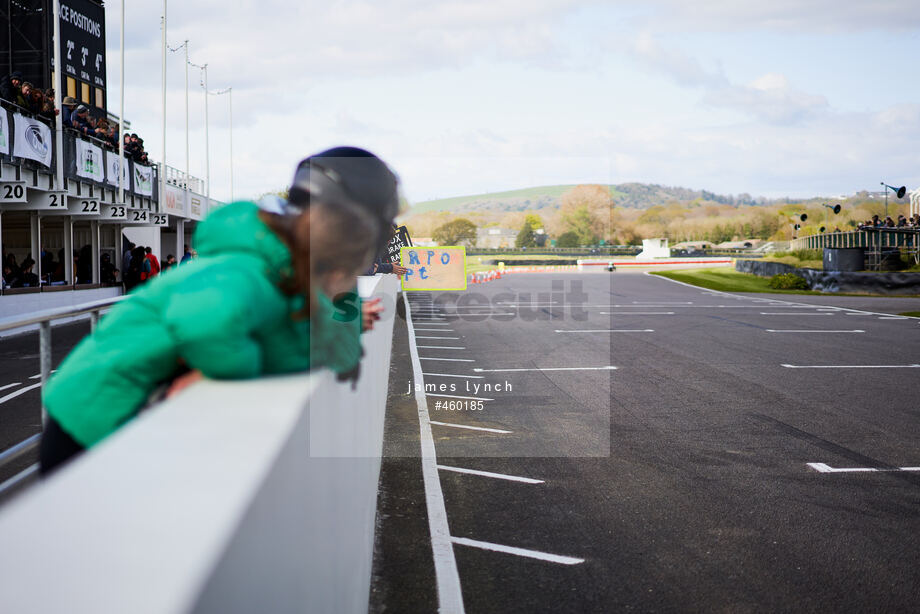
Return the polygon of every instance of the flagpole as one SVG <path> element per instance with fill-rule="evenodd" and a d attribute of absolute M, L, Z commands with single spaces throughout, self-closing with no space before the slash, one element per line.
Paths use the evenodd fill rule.
<path fill-rule="evenodd" d="M 61 72 L 61 56 L 60 11 L 60 0 L 53 0 L 53 32 L 55 49 L 53 54 L 54 62 L 53 68 L 56 81 L 53 85 L 55 94 L 54 99 L 54 107 L 59 110 L 63 109 L 61 88 L 65 82 Z M 63 155 L 63 135 L 62 114 L 58 112 L 55 116 L 56 183 L 57 190 L 64 190 L 64 183 L 63 168 L 64 164 Z"/>
<path fill-rule="evenodd" d="M 125 44 L 125 0 L 121 0 L 121 20 L 120 43 L 120 73 L 121 77 L 120 88 L 120 110 L 119 133 L 119 172 L 118 182 L 119 190 L 119 203 L 124 205 L 125 201 L 124 195 L 125 163 L 124 141 L 125 127 Z"/>

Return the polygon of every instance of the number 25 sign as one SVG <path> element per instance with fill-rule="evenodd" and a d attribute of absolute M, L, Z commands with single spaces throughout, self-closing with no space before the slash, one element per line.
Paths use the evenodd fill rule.
<path fill-rule="evenodd" d="M 402 290 L 437 290 L 450 291 L 467 290 L 465 259 L 465 247 L 461 246 L 457 247 L 450 247 L 404 247 L 400 250 L 402 266 L 408 269 L 402 282 Z"/>

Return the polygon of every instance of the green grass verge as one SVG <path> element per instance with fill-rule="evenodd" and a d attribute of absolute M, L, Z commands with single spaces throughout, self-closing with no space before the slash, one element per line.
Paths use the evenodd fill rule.
<path fill-rule="evenodd" d="M 689 269 L 685 270 L 653 272 L 652 275 L 656 275 L 708 289 L 727 292 L 747 292 L 781 294 L 821 295 L 822 293 L 813 291 L 793 290 L 777 290 L 769 286 L 769 278 L 734 271 L 729 269 L 719 268 L 712 269 Z"/>
<path fill-rule="evenodd" d="M 898 314 L 898 315 L 903 316 L 916 317 L 920 318 L 920 311 L 911 311 L 907 312 L 903 312 Z"/>

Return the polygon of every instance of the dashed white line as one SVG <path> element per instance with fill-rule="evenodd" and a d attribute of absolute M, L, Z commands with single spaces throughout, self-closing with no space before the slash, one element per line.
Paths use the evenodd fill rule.
<path fill-rule="evenodd" d="M 453 543 L 507 554 L 536 559 L 549 562 L 566 565 L 573 565 L 583 563 L 585 559 L 558 555 L 532 550 L 508 546 L 481 541 L 458 537 L 450 537 Z"/>
<path fill-rule="evenodd" d="M 465 347 L 455 346 L 421 346 L 421 345 L 416 348 L 423 349 L 436 349 L 457 350 L 465 350 Z"/>
<path fill-rule="evenodd" d="M 0 399 L 0 404 L 4 403 L 25 393 L 31 390 L 41 387 L 42 383 L 37 383 L 16 391 L 1 398 Z"/>
<path fill-rule="evenodd" d="M 829 313 L 812 313 L 790 312 L 760 312 L 760 315 L 785 316 L 832 316 L 835 314 Z"/>
<path fill-rule="evenodd" d="M 855 473 L 878 472 L 909 472 L 920 471 L 920 467 L 901 467 L 888 469 L 868 468 L 833 468 L 824 463 L 806 463 L 809 467 L 821 473 Z"/>
<path fill-rule="evenodd" d="M 881 369 L 904 368 L 920 368 L 920 364 L 894 365 L 803 365 L 781 364 L 782 367 L 794 369 Z"/>
<path fill-rule="evenodd" d="M 417 336 L 414 338 L 419 339 L 430 339 L 453 340 L 458 340 L 461 338 L 457 337 L 453 337 L 433 336 Z"/>
<path fill-rule="evenodd" d="M 558 329 L 553 332 L 560 333 L 651 333 L 655 331 L 652 329 L 599 329 L 577 330 L 558 330 Z"/>
<path fill-rule="evenodd" d="M 441 470 L 492 478 L 531 484 L 541 484 L 546 481 L 529 478 L 504 474 L 490 472 L 450 466 L 438 465 L 438 468 Z"/>
<path fill-rule="evenodd" d="M 675 312 L 605 312 L 601 311 L 603 312 L 598 312 L 602 315 L 675 315 Z"/>
<path fill-rule="evenodd" d="M 19 382 L 15 382 L 10 384 L 0 387 L 0 391 L 15 387 L 21 385 L 21 383 Z"/>
<path fill-rule="evenodd" d="M 465 378 L 474 378 L 481 379 L 485 376 L 465 375 L 450 374 L 434 373 L 423 373 L 423 375 L 432 376 L 444 377 Z"/>
<path fill-rule="evenodd" d="M 420 357 L 419 360 L 439 361 L 462 362 L 475 362 L 475 359 L 457 359 L 451 358 L 429 357 Z"/>
<path fill-rule="evenodd" d="M 572 371 L 595 370 L 616 370 L 617 366 L 602 366 L 598 367 L 557 367 L 535 368 L 519 368 L 497 369 L 489 369 L 473 368 L 474 372 L 515 372 L 538 371 Z"/>
<path fill-rule="evenodd" d="M 448 427 L 487 432 L 502 434 L 509 434 L 513 431 L 492 428 L 471 426 L 444 422 L 434 421 L 429 420 L 429 424 Z"/>
<path fill-rule="evenodd" d="M 765 332 L 774 333 L 865 333 L 865 331 L 857 329 L 855 330 L 788 330 L 782 330 L 766 329 Z"/>

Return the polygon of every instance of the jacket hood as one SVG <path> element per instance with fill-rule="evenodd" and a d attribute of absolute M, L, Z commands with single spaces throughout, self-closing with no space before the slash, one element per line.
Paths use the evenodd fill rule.
<path fill-rule="evenodd" d="M 255 203 L 244 201 L 229 204 L 214 211 L 199 225 L 194 235 L 194 245 L 201 257 L 209 257 L 223 255 L 230 253 L 242 253 L 257 256 L 266 263 L 269 276 L 276 281 L 291 273 L 291 258 L 289 249 L 271 229 L 258 218 L 259 208 Z"/>

